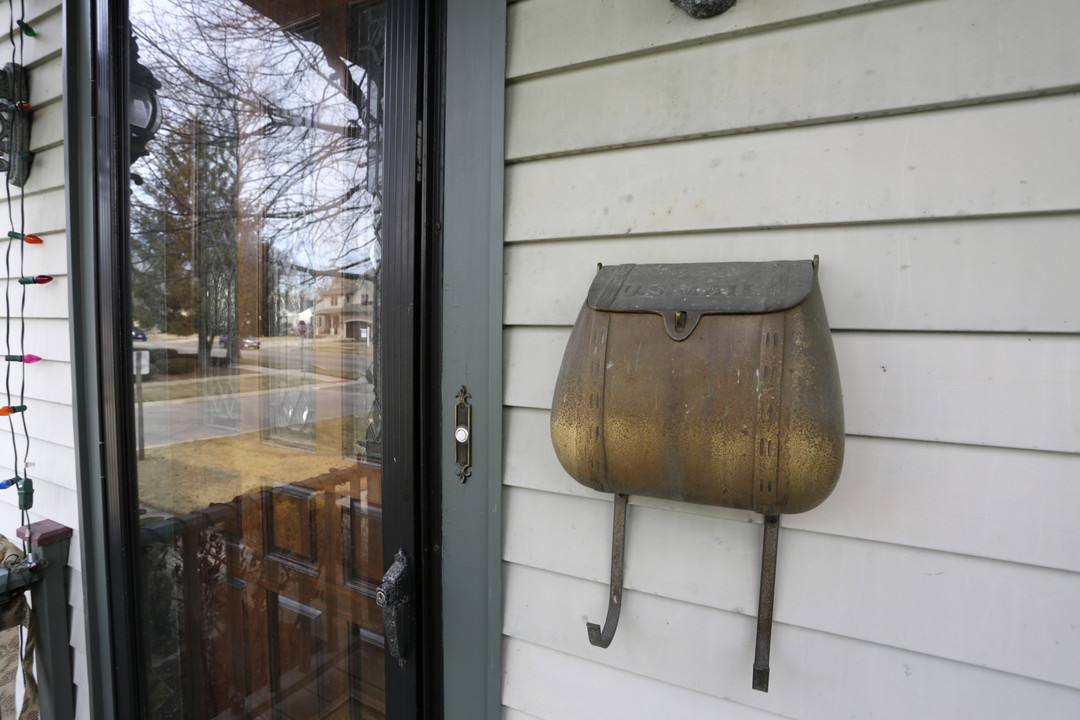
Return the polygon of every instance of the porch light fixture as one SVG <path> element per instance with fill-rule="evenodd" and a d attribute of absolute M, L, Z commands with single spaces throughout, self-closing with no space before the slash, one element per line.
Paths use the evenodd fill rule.
<path fill-rule="evenodd" d="M 129 97 L 130 159 L 131 163 L 149 154 L 147 146 L 161 125 L 161 113 L 156 91 L 161 87 L 161 83 L 156 79 L 148 68 L 138 62 L 138 49 L 136 40 L 133 35 L 130 40 L 129 73 Z M 141 179 L 135 182 L 141 185 Z"/>
<path fill-rule="evenodd" d="M 6 101 L 0 115 L 0 170 L 6 171 L 9 184 L 22 187 L 28 178 L 34 155 L 29 152 L 31 121 L 27 76 L 24 66 L 14 63 L 7 63 L 0 73 L 0 101 Z"/>

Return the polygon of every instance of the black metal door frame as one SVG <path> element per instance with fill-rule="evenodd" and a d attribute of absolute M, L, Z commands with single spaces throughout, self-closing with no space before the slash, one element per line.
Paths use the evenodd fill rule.
<path fill-rule="evenodd" d="M 393 720 L 442 717 L 439 453 L 440 415 L 439 372 L 441 275 L 442 110 L 445 4 L 418 0 L 387 0 L 385 126 L 386 188 L 383 298 L 384 326 L 397 329 L 382 338 L 384 378 L 383 565 L 388 568 L 397 549 L 403 548 L 417 570 L 412 602 L 415 635 L 410 656 L 403 664 L 388 658 L 386 684 L 387 717 Z M 144 679 L 137 649 L 136 538 L 137 497 L 132 375 L 128 193 L 128 8 L 126 0 L 95 0 L 91 10 L 93 71 L 94 164 L 96 332 L 99 350 L 98 378 L 100 446 L 112 657 L 111 676 L 117 718 L 145 717 Z"/>

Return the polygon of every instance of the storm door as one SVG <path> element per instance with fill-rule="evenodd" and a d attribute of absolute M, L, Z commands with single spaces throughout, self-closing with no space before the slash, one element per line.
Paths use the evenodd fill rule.
<path fill-rule="evenodd" d="M 418 268 L 426 247 L 416 234 L 423 186 L 417 155 L 421 53 L 419 3 L 261 0 L 132 0 L 118 11 L 111 42 L 124 67 L 129 146 L 115 177 L 124 178 L 121 244 L 127 275 L 121 304 L 127 377 L 125 423 L 116 441 L 128 457 L 128 477 L 113 482 L 113 501 L 127 516 L 127 593 L 114 596 L 120 640 L 129 643 L 132 679 L 118 678 L 120 701 L 157 720 L 189 718 L 415 718 L 425 651 L 419 640 L 419 464 L 416 444 L 421 373 Z M 399 549 L 408 566 L 396 587 L 381 584 Z M 408 597 L 386 625 L 380 600 Z"/>

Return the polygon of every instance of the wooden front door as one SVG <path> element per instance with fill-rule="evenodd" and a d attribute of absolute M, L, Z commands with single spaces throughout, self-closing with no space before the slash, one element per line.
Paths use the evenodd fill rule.
<path fill-rule="evenodd" d="M 271 485 L 181 516 L 145 517 L 139 535 L 148 582 L 144 592 L 151 647 L 152 705 L 166 716 L 201 718 L 386 718 L 385 643 L 382 613 L 373 596 L 382 576 L 382 522 L 381 473 L 379 468 L 358 462 L 300 482 Z"/>
<path fill-rule="evenodd" d="M 189 718 L 416 718 L 421 713 L 425 663 L 433 655 L 418 635 L 424 615 L 421 505 L 428 511 L 418 438 L 423 431 L 425 320 L 423 282 L 431 250 L 419 223 L 426 182 L 416 132 L 423 117 L 423 4 L 409 0 L 132 0 L 118 5 L 110 39 L 128 79 L 120 116 L 127 116 L 121 239 L 127 275 L 119 315 L 147 334 L 131 341 L 140 369 L 122 390 L 131 421 L 117 442 L 129 459 L 110 491 L 132 531 L 124 543 L 132 592 L 113 596 L 117 623 L 130 623 L 133 683 L 118 703 L 154 720 Z M 376 593 L 399 550 L 410 566 L 397 595 L 409 598 L 387 626 Z"/>

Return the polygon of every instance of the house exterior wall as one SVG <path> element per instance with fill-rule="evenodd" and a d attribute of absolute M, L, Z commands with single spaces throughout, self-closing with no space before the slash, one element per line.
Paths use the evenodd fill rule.
<path fill-rule="evenodd" d="M 83 614 L 83 598 L 73 405 L 69 305 L 67 220 L 65 210 L 65 161 L 62 51 L 64 28 L 61 3 L 53 0 L 25 0 L 25 18 L 38 35 L 24 38 L 22 63 L 27 70 L 32 109 L 31 150 L 35 156 L 28 181 L 22 189 L 11 185 L 11 212 L 18 230 L 22 207 L 26 232 L 40 235 L 44 244 L 24 246 L 21 273 L 18 243 L 11 246 L 7 293 L 14 321 L 8 324 L 12 353 L 18 353 L 20 329 L 18 319 L 23 287 L 14 281 L 21 275 L 49 274 L 55 278 L 50 284 L 26 286 L 25 351 L 42 357 L 43 361 L 25 367 L 26 418 L 30 439 L 28 459 L 35 492 L 30 522 L 49 518 L 74 529 L 67 571 L 72 620 L 70 629 L 78 717 L 89 717 Z M 14 540 L 21 522 L 16 491 L 12 489 L 0 492 L 0 533 Z M 0 472 L 6 478 L 15 474 L 8 423 L 0 423 Z M 6 32 L 0 40 L 0 57 L 4 63 L 12 61 L 12 44 Z M 9 6 L 0 6 L 0 27 L 9 27 Z M 16 440 L 22 458 L 24 440 L 21 423 L 16 423 Z M 11 374 L 13 391 L 17 393 L 21 370 L 15 365 Z M 19 29 L 15 29 L 15 62 L 18 58 Z M 0 214 L 6 226 L 9 208 L 1 207 Z M 7 198 L 0 195 L 0 205 L 8 206 Z M 15 4 L 17 18 L 21 5 Z"/>
<path fill-rule="evenodd" d="M 797 3 L 742 0 L 724 16 L 696 21 L 665 0 L 523 0 L 509 4 L 506 109 L 503 718 L 551 720 L 606 717 L 843 718 L 1076 718 L 1080 711 L 1080 530 L 1073 518 L 1080 505 L 1080 284 L 1075 280 L 1080 251 L 1080 61 L 1080 6 L 1068 0 L 1041 0 L 1019 6 L 995 0 L 809 0 Z M 751 513 L 632 497 L 627 524 L 626 589 L 618 633 L 607 651 L 589 646 L 584 621 L 604 622 L 609 568 L 612 498 L 577 486 L 556 461 L 548 431 L 551 396 L 563 349 L 597 264 L 802 259 L 821 255 L 820 279 L 840 365 L 848 438 L 844 470 L 834 495 L 813 512 L 782 517 L 769 694 L 751 690 L 762 520 Z"/>

